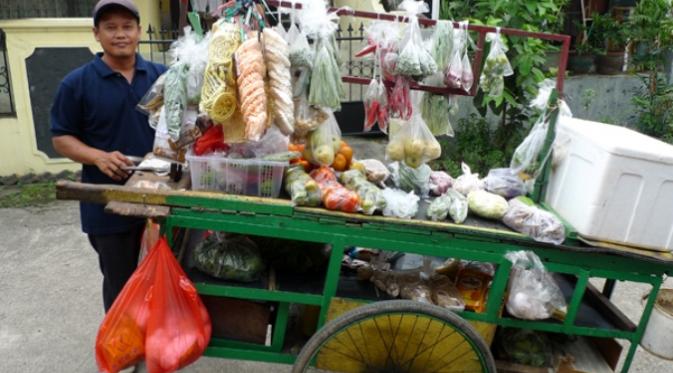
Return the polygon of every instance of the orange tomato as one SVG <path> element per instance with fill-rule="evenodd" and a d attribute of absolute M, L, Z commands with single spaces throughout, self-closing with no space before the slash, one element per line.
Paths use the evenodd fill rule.
<path fill-rule="evenodd" d="M 337 171 L 345 171 L 347 168 L 349 162 L 348 161 L 344 155 L 340 153 L 337 153 L 335 157 L 332 167 Z"/>
<path fill-rule="evenodd" d="M 349 162 L 352 160 L 353 154 L 353 149 L 345 143 L 342 143 L 342 144 L 338 152 L 339 154 L 343 154 L 347 161 Z"/>

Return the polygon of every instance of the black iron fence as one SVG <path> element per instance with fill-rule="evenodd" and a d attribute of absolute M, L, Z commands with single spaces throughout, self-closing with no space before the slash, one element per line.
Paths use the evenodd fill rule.
<path fill-rule="evenodd" d="M 5 39 L 5 33 L 0 28 L 0 115 L 12 115 L 15 113 L 14 108 L 14 103 L 11 86 L 10 74 Z"/>

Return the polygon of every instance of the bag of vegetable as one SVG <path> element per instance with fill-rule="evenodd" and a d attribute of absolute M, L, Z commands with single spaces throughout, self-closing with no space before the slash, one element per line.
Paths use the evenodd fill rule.
<path fill-rule="evenodd" d="M 467 197 L 469 208 L 470 211 L 479 216 L 490 219 L 501 219 L 505 214 L 508 208 L 508 203 L 504 198 L 498 195 L 481 190 L 477 190 L 469 193 Z"/>
<path fill-rule="evenodd" d="M 425 198 L 429 195 L 430 187 L 429 183 L 432 170 L 427 164 L 423 164 L 416 168 L 412 168 L 406 165 L 402 162 L 394 162 L 389 165 L 391 172 L 393 184 L 400 189 L 407 192 L 413 191 L 420 197 Z"/>
<path fill-rule="evenodd" d="M 400 45 L 400 50 L 395 71 L 398 74 L 418 79 L 433 74 L 437 71 L 437 66 L 432 56 L 424 47 L 420 28 L 418 20 L 418 15 L 428 11 L 428 6 L 424 1 L 405 0 L 399 5 L 399 9 L 406 11 L 409 21 L 406 33 Z"/>
<path fill-rule="evenodd" d="M 319 186 L 305 171 L 301 165 L 295 165 L 290 167 L 286 170 L 284 182 L 285 182 L 285 190 L 290 195 L 292 202 L 299 206 L 310 206 L 315 207 L 320 205 L 321 201 L 321 191 Z"/>
<path fill-rule="evenodd" d="M 563 294 L 550 273 L 546 270 L 539 257 L 531 251 L 508 252 L 505 256 L 512 264 L 512 268 L 509 283 L 509 293 L 506 305 L 507 311 L 512 315 L 519 318 L 529 320 L 540 320 L 552 317 L 563 320 L 567 312 L 567 305 Z"/>
<path fill-rule="evenodd" d="M 335 173 L 328 167 L 324 166 L 310 172 L 310 176 L 319 184 L 322 195 L 322 199 L 324 207 L 331 210 L 337 210 L 351 213 L 356 212 L 360 209 L 359 202 L 359 197 L 357 193 L 347 189 L 338 182 Z"/>
<path fill-rule="evenodd" d="M 322 123 L 312 132 L 309 135 L 305 149 L 304 158 L 314 164 L 321 166 L 330 166 L 334 162 L 336 153 L 339 151 L 341 144 L 341 132 L 333 113 L 330 110 L 327 114 L 327 119 Z"/>
<path fill-rule="evenodd" d="M 445 193 L 452 186 L 453 182 L 453 178 L 444 171 L 432 171 L 430 175 L 429 186 L 430 191 L 434 196 L 439 196 Z"/>
<path fill-rule="evenodd" d="M 363 99 L 365 114 L 364 132 L 370 132 L 376 122 L 382 132 L 387 133 L 388 119 L 388 105 L 386 88 L 382 80 L 380 75 L 377 75 L 378 67 L 378 57 L 373 61 L 375 65 L 373 78 L 368 86 Z M 378 56 L 378 51 L 376 54 Z"/>
<path fill-rule="evenodd" d="M 450 215 L 453 221 L 457 224 L 463 223 L 467 216 L 468 212 L 468 200 L 461 194 L 452 189 L 448 189 L 446 193 L 434 199 L 428 208 L 427 215 L 432 221 L 441 221 L 446 219 L 447 215 Z"/>
<path fill-rule="evenodd" d="M 384 216 L 391 216 L 406 219 L 411 219 L 416 216 L 420 199 L 413 191 L 408 193 L 398 189 L 390 188 L 385 188 L 382 193 L 386 203 L 383 213 Z"/>
<path fill-rule="evenodd" d="M 565 239 L 565 227 L 556 216 L 535 206 L 533 202 L 524 197 L 518 197 L 509 201 L 509 206 L 507 211 L 502 219 L 505 225 L 516 231 L 527 235 L 537 241 L 541 242 L 552 243 L 558 245 L 562 243 Z"/>
<path fill-rule="evenodd" d="M 265 269 L 265 265 L 261 257 L 258 249 L 254 242 L 245 236 L 229 235 L 217 232 L 209 234 L 204 240 L 197 245 L 193 252 L 193 258 L 196 268 L 205 273 L 217 278 L 245 282 L 249 282 L 257 280 Z"/>
<path fill-rule="evenodd" d="M 538 119 L 526 137 L 514 151 L 510 164 L 510 168 L 520 175 L 524 180 L 535 179 L 539 176 L 543 166 L 551 154 L 552 147 L 549 147 L 547 153 L 541 156 L 542 152 L 549 128 L 549 121 L 546 112 L 543 112 Z"/>
<path fill-rule="evenodd" d="M 380 189 L 375 185 L 368 181 L 364 173 L 358 170 L 350 170 L 341 174 L 340 180 L 344 186 L 348 189 L 356 192 L 360 199 L 360 205 L 363 212 L 368 215 L 372 215 L 377 210 L 382 210 L 387 205 Z"/>
<path fill-rule="evenodd" d="M 420 112 L 416 111 L 409 122 L 392 135 L 386 148 L 386 155 L 389 160 L 403 161 L 408 167 L 417 168 L 421 165 L 431 160 L 438 159 L 441 155 L 441 147 L 439 143 L 429 130 Z"/>
<path fill-rule="evenodd" d="M 473 73 L 468 54 L 469 46 L 472 42 L 469 36 L 468 27 L 468 21 L 459 22 L 459 30 L 454 33 L 454 42 L 453 49 L 450 61 L 444 73 L 444 81 L 447 86 L 453 88 L 462 89 L 467 92 L 471 89 L 474 78 Z"/>
<path fill-rule="evenodd" d="M 488 33 L 485 40 L 491 42 L 491 47 L 488 55 L 486 58 L 482 74 L 480 78 L 480 82 L 483 92 L 493 97 L 497 97 L 501 96 L 504 90 L 504 78 L 513 75 L 514 73 L 506 54 L 507 48 L 503 42 L 499 27 L 496 27 L 496 33 Z"/>
<path fill-rule="evenodd" d="M 146 364 L 149 372 L 164 373 L 173 372 L 186 366 L 197 360 L 204 352 L 210 340 L 212 327 L 209 315 L 195 288 L 173 255 L 165 239 L 161 239 L 150 255 L 156 253 L 156 275 L 151 293 L 150 304 L 150 317 L 147 323 L 147 337 L 145 346 Z"/>
<path fill-rule="evenodd" d="M 501 196 L 507 199 L 526 194 L 527 190 L 526 186 L 515 171 L 509 168 L 500 168 L 496 169 L 491 169 L 486 178 L 484 178 L 483 183 L 486 190 L 490 192 Z"/>
<path fill-rule="evenodd" d="M 453 188 L 457 191 L 465 196 L 467 196 L 471 191 L 483 189 L 483 182 L 479 178 L 479 174 L 472 174 L 469 166 L 463 162 L 461 163 L 461 167 L 463 174 L 456 179 L 453 184 Z"/>

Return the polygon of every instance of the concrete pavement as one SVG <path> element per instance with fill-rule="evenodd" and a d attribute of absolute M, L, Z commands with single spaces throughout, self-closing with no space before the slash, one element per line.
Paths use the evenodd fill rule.
<path fill-rule="evenodd" d="M 103 316 L 100 275 L 96 256 L 79 228 L 79 217 L 77 204 L 73 202 L 56 202 L 43 207 L 23 209 L 0 209 L 0 372 L 23 373 L 53 372 L 86 373 L 96 372 L 93 348 L 96 331 Z M 289 372 L 289 368 L 285 366 L 207 358 L 203 358 L 183 372 Z M 647 291 L 646 287 L 630 283 L 618 283 L 613 301 L 632 319 L 638 317 L 642 309 L 639 302 L 640 296 Z M 673 364 L 654 357 L 639 349 L 631 372 L 673 372 Z M 669 280 L 666 287 L 673 287 Z"/>

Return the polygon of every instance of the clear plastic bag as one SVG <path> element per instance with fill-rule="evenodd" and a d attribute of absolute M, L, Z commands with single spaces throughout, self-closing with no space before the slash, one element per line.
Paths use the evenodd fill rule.
<path fill-rule="evenodd" d="M 245 282 L 249 282 L 257 280 L 265 269 L 265 265 L 263 261 L 257 245 L 247 237 L 238 235 L 229 235 L 218 232 L 209 235 L 201 242 L 197 245 L 193 252 L 193 259 L 196 266 L 199 270 L 214 277 L 229 280 Z"/>
<path fill-rule="evenodd" d="M 443 194 L 452 186 L 453 182 L 453 178 L 444 171 L 433 171 L 430 175 L 429 187 L 432 194 L 436 196 L 439 196 Z"/>
<path fill-rule="evenodd" d="M 455 312 L 462 312 L 465 308 L 465 303 L 462 298 L 462 296 L 450 278 L 446 276 L 434 274 L 428 281 L 428 286 L 430 287 L 432 294 L 432 303 L 433 303 L 441 307 L 449 309 Z"/>
<path fill-rule="evenodd" d="M 506 54 L 507 48 L 503 42 L 499 27 L 496 27 L 496 33 L 488 33 L 485 40 L 491 43 L 490 51 L 485 61 L 484 66 L 480 80 L 480 84 L 483 92 L 493 97 L 497 97 L 501 96 L 504 90 L 504 78 L 513 75 L 514 73 Z"/>
<path fill-rule="evenodd" d="M 549 98 L 552 92 L 556 87 L 556 81 L 552 79 L 546 79 L 538 84 L 538 92 L 535 98 L 531 100 L 530 107 L 539 110 L 545 110 L 548 104 Z M 572 117 L 572 113 L 570 109 L 564 100 L 560 100 L 559 105 L 559 116 Z"/>
<path fill-rule="evenodd" d="M 549 128 L 549 122 L 545 112 L 543 112 L 524 140 L 519 145 L 514 152 L 510 164 L 510 168 L 525 180 L 537 178 L 543 166 L 551 154 L 552 147 L 550 146 L 547 154 L 543 155 L 540 161 L 540 153 L 542 152 Z"/>
<path fill-rule="evenodd" d="M 505 256 L 512 264 L 512 268 L 509 283 L 509 293 L 506 305 L 507 311 L 517 318 L 529 320 L 540 320 L 552 317 L 563 319 L 567 311 L 567 305 L 563 294 L 553 278 L 547 271 L 538 256 L 530 251 L 519 251 L 517 252 L 509 252 Z"/>
<path fill-rule="evenodd" d="M 508 208 L 508 203 L 503 197 L 483 190 L 476 190 L 470 192 L 467 197 L 470 211 L 479 216 L 485 218 L 499 220 L 504 216 Z"/>
<path fill-rule="evenodd" d="M 508 209 L 502 220 L 504 224 L 516 231 L 527 235 L 539 242 L 552 243 L 557 245 L 562 244 L 565 239 L 565 227 L 556 216 L 533 205 L 526 203 L 524 199 L 516 198 L 510 200 Z"/>
<path fill-rule="evenodd" d="M 368 180 L 373 183 L 380 184 L 386 181 L 390 176 L 390 172 L 386 166 L 380 161 L 376 159 L 366 159 L 356 161 L 360 163 L 365 167 L 365 172 Z"/>
<path fill-rule="evenodd" d="M 295 130 L 293 134 L 294 138 L 299 139 L 305 137 L 309 133 L 317 128 L 328 119 L 328 113 L 320 108 L 313 107 L 308 103 L 308 99 L 304 93 L 294 98 L 295 124 Z"/>
<path fill-rule="evenodd" d="M 164 83 L 166 76 L 166 72 L 160 76 L 156 80 L 151 87 L 142 98 L 137 105 L 137 109 L 142 112 L 151 117 L 155 115 L 163 106 L 164 102 Z M 156 128 L 156 125 L 151 127 Z"/>
<path fill-rule="evenodd" d="M 335 156 L 339 149 L 341 140 L 341 132 L 333 114 L 330 112 L 324 122 L 315 130 L 309 135 L 306 147 L 305 158 L 312 163 L 321 166 L 330 166 L 334 161 Z"/>
<path fill-rule="evenodd" d="M 449 208 L 449 215 L 453 221 L 457 224 L 462 224 L 467 217 L 469 208 L 467 198 L 458 192 L 453 189 L 448 189 L 445 195 L 451 196 L 451 202 Z"/>
<path fill-rule="evenodd" d="M 450 195 L 441 195 L 433 200 L 429 206 L 427 210 L 427 215 L 431 220 L 436 221 L 440 221 L 445 220 L 448 215 L 451 204 L 452 199 Z"/>
<path fill-rule="evenodd" d="M 340 177 L 340 180 L 347 189 L 354 191 L 358 194 L 360 201 L 360 205 L 362 212 L 368 215 L 372 215 L 376 210 L 380 211 L 384 209 L 386 205 L 386 201 L 383 197 L 381 190 L 375 185 L 368 181 L 364 173 L 358 170 L 349 170 L 342 173 Z"/>
<path fill-rule="evenodd" d="M 311 77 L 309 91 L 309 103 L 317 106 L 329 108 L 336 111 L 340 110 L 341 106 L 341 96 L 345 93 L 341 77 L 340 68 L 337 60 L 336 51 L 331 50 L 329 38 L 322 37 L 317 41 L 315 59 L 311 73 Z"/>
<path fill-rule="evenodd" d="M 185 273 L 171 251 L 165 239 L 163 237 L 150 254 L 149 259 L 156 251 L 156 276 L 150 299 L 150 316 L 147 325 L 147 334 L 145 350 L 148 372 L 165 373 L 173 372 L 190 364 L 202 356 L 210 340 L 212 328 L 209 315 L 194 286 Z"/>
<path fill-rule="evenodd" d="M 302 166 L 296 165 L 288 168 L 285 173 L 284 183 L 286 192 L 289 194 L 293 203 L 298 206 L 309 206 L 316 207 L 321 204 L 321 191 L 319 186 L 305 171 Z"/>
<path fill-rule="evenodd" d="M 184 114 L 187 107 L 187 88 L 186 81 L 189 67 L 184 63 L 180 62 L 171 66 L 165 75 L 164 86 L 164 107 L 166 118 L 167 132 L 172 141 L 177 141 L 179 137 Z"/>
<path fill-rule="evenodd" d="M 465 196 L 467 196 L 471 191 L 483 189 L 483 182 L 479 178 L 479 174 L 472 174 L 469 166 L 465 163 L 461 163 L 461 167 L 463 174 L 456 179 L 453 184 L 453 188 L 457 191 Z"/>
<path fill-rule="evenodd" d="M 472 68 L 469 57 L 469 47 L 472 42 L 469 36 L 468 25 L 468 21 L 459 22 L 459 30 L 454 33 L 454 42 L 453 51 L 444 74 L 444 83 L 449 87 L 458 89 L 462 89 L 467 92 L 471 89 L 474 79 Z"/>
<path fill-rule="evenodd" d="M 263 29 L 263 46 L 264 56 L 268 74 L 268 86 L 269 106 L 273 117 L 273 121 L 283 134 L 288 135 L 294 133 L 294 107 L 292 85 L 290 71 L 290 62 L 288 58 L 288 46 L 286 41 L 277 32 L 270 28 Z"/>
<path fill-rule="evenodd" d="M 401 161 L 410 167 L 417 168 L 421 165 L 431 160 L 438 159 L 441 155 L 441 147 L 439 143 L 428 128 L 420 113 L 416 112 L 408 123 L 403 126 L 394 134 L 392 134 L 386 149 L 386 153 L 387 159 Z"/>
<path fill-rule="evenodd" d="M 385 188 L 382 193 L 386 202 L 386 206 L 383 211 L 383 216 L 391 216 L 406 219 L 414 218 L 418 210 L 418 205 L 420 198 L 413 192 L 407 193 L 399 189 Z"/>
<path fill-rule="evenodd" d="M 388 111 L 390 115 L 394 115 L 405 120 L 409 119 L 414 111 L 411 99 L 410 78 L 399 75 L 394 77 L 395 82 L 392 90 L 388 96 L 387 100 L 388 102 Z"/>
<path fill-rule="evenodd" d="M 365 112 L 364 132 L 369 132 L 377 122 L 381 132 L 387 133 L 388 121 L 389 119 L 387 93 L 386 87 L 378 73 L 378 58 L 375 58 L 375 62 L 374 75 L 370 83 L 367 88 L 363 101 Z M 380 52 L 377 51 L 377 57 Z"/>
<path fill-rule="evenodd" d="M 405 0 L 400 4 L 399 9 L 406 11 L 409 22 L 405 37 L 400 44 L 400 51 L 398 56 L 395 70 L 397 74 L 415 78 L 419 78 L 434 74 L 437 70 L 437 66 L 434 59 L 430 53 L 425 49 L 418 20 L 418 14 L 429 11 L 426 3 L 421 1 Z"/>
<path fill-rule="evenodd" d="M 466 20 L 463 24 L 463 30 L 462 30 L 464 39 L 463 43 L 464 47 L 463 49 L 462 64 L 462 77 L 461 84 L 463 89 L 467 92 L 469 92 L 474 82 L 474 77 L 472 68 L 469 57 L 469 47 L 471 40 L 469 36 L 468 27 L 468 23 Z"/>
<path fill-rule="evenodd" d="M 316 54 L 309 44 L 305 33 L 299 31 L 294 23 L 290 27 L 287 35 L 294 35 L 294 37 L 290 36 L 291 39 L 289 49 L 289 59 L 293 67 L 307 67 L 311 68 L 313 65 L 313 61 Z"/>
<path fill-rule="evenodd" d="M 454 31 L 452 21 L 446 20 L 438 20 L 435 26 L 435 30 L 430 41 L 430 47 L 428 48 L 437 66 L 437 72 L 427 77 L 424 81 L 425 84 L 435 86 L 440 86 L 444 84 L 444 72 L 448 66 L 451 58 L 454 46 Z"/>
<path fill-rule="evenodd" d="M 326 166 L 311 171 L 310 176 L 319 184 L 322 195 L 322 200 L 324 207 L 330 210 L 336 210 L 350 213 L 359 211 L 360 207 L 359 202 L 359 197 L 357 193 L 346 188 L 337 181 L 337 177 L 332 169 Z"/>
<path fill-rule="evenodd" d="M 179 62 L 184 63 L 188 66 L 188 70 L 186 79 L 187 97 L 189 105 L 199 105 L 205 71 L 208 63 L 208 52 L 210 40 L 210 32 L 203 37 L 197 35 L 189 26 L 184 28 L 184 35 L 171 45 L 169 53 L 171 57 L 171 65 Z"/>
<path fill-rule="evenodd" d="M 442 136 L 444 135 L 452 137 L 454 136 L 454 131 L 450 122 L 449 115 L 451 111 L 451 97 L 444 95 L 438 95 L 427 92 L 424 92 L 421 107 L 422 116 L 426 123 L 431 133 L 436 136 Z"/>
<path fill-rule="evenodd" d="M 407 192 L 414 191 L 419 197 L 426 198 L 429 194 L 429 183 L 432 170 L 427 164 L 423 164 L 417 168 L 412 168 L 406 165 L 402 162 L 394 162 L 389 165 L 391 172 L 393 184 L 400 189 Z"/>
<path fill-rule="evenodd" d="M 486 177 L 483 181 L 485 189 L 490 192 L 501 196 L 507 199 L 510 199 L 527 193 L 527 189 L 525 183 L 519 177 L 516 171 L 509 168 L 499 168 L 497 169 L 491 169 Z"/>

